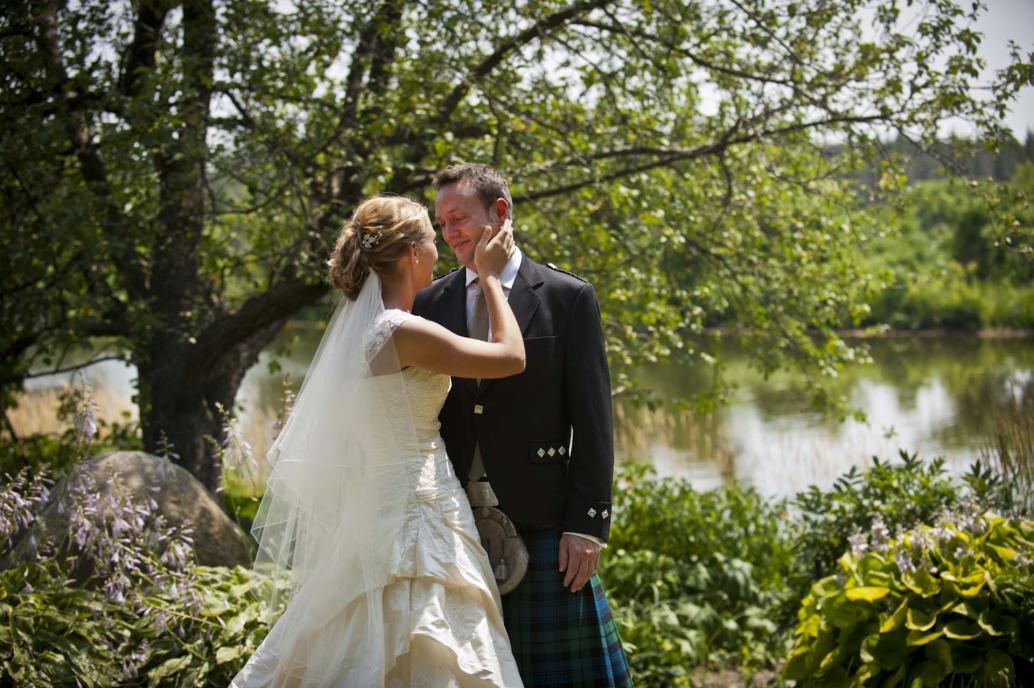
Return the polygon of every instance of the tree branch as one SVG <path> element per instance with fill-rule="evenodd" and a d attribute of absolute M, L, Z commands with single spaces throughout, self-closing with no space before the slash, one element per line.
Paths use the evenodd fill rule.
<path fill-rule="evenodd" d="M 140 94 L 142 79 L 145 74 L 153 70 L 156 64 L 161 31 L 170 6 L 161 0 L 155 1 L 140 2 L 134 22 L 134 37 L 124 56 L 124 62 L 118 83 L 119 92 L 126 97 L 134 97 Z"/>
<path fill-rule="evenodd" d="M 625 177 L 638 173 L 709 155 L 722 155 L 727 148 L 765 138 L 773 138 L 798 131 L 836 124 L 862 124 L 886 121 L 889 117 L 882 115 L 834 117 L 756 131 L 735 136 L 735 132 L 742 129 L 739 122 L 732 126 L 718 141 L 689 149 L 660 149 L 649 147 L 633 147 L 600 152 L 584 158 L 591 160 L 634 156 L 646 154 L 655 155 L 657 159 L 620 169 L 605 175 L 527 194 L 513 199 L 515 203 L 542 199 L 573 192 L 587 187 Z M 554 164 L 554 168 L 576 164 L 577 161 Z"/>
<path fill-rule="evenodd" d="M 146 277 L 142 264 L 125 235 L 126 220 L 115 202 L 105 166 L 92 141 L 92 133 L 86 117 L 80 110 L 82 101 L 76 99 L 64 66 L 60 51 L 57 24 L 57 7 L 52 0 L 40 7 L 32 18 L 39 30 L 37 39 L 53 84 L 54 92 L 68 117 L 67 129 L 70 140 L 80 165 L 81 173 L 87 185 L 97 197 L 104 211 L 102 223 L 106 240 L 131 297 L 138 299 L 145 297 Z"/>
<path fill-rule="evenodd" d="M 610 0 L 590 0 L 585 2 L 579 2 L 551 15 L 541 18 L 523 31 L 513 36 L 498 46 L 496 50 L 472 68 L 468 73 L 453 89 L 439 107 L 437 124 L 439 129 L 443 128 L 472 86 L 486 76 L 510 54 L 582 14 L 606 5 Z"/>
<path fill-rule="evenodd" d="M 235 312 L 222 316 L 212 323 L 199 334 L 191 361 L 185 369 L 196 372 L 203 377 L 203 371 L 207 371 L 223 356 L 236 346 L 245 342 L 255 334 L 295 313 L 303 307 L 314 303 L 327 293 L 329 288 L 325 283 L 310 284 L 298 279 L 278 283 L 265 292 L 247 299 Z"/>
<path fill-rule="evenodd" d="M 24 375 L 22 379 L 33 379 L 77 371 L 98 363 L 111 360 L 126 361 L 125 355 L 113 354 L 90 359 L 81 363 L 65 367 L 57 367 L 52 370 L 36 372 Z"/>

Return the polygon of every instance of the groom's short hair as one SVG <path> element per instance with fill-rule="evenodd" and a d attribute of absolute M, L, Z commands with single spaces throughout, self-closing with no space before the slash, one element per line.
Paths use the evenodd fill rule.
<path fill-rule="evenodd" d="M 437 173 L 433 179 L 435 190 L 467 179 L 473 186 L 486 210 L 490 210 L 498 197 L 507 200 L 511 222 L 513 218 L 513 203 L 506 179 L 496 170 L 489 165 L 477 163 L 461 163 L 446 167 Z"/>

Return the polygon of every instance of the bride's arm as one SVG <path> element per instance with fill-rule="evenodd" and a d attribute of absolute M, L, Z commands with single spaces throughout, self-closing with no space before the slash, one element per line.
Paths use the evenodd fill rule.
<path fill-rule="evenodd" d="M 514 315 L 504 295 L 499 275 L 512 245 L 512 236 L 508 227 L 495 232 L 487 228 L 478 244 L 476 258 L 479 269 L 479 277 L 490 321 L 491 338 L 488 342 L 459 336 L 436 323 L 418 318 L 408 318 L 395 333 L 394 340 L 400 365 L 424 368 L 458 377 L 481 379 L 506 377 L 523 372 L 525 365 L 525 354 L 522 336 Z"/>

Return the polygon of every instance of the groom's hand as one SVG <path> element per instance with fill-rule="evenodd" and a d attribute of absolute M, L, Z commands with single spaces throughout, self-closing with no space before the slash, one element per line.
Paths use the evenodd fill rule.
<path fill-rule="evenodd" d="M 570 589 L 572 593 L 578 592 L 589 580 L 596 569 L 598 562 L 601 548 L 599 544 L 573 534 L 569 533 L 562 535 L 559 547 L 559 571 L 565 573 L 563 586 Z"/>

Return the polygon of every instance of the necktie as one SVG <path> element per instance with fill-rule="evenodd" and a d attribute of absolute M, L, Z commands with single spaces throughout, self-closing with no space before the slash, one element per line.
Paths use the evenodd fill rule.
<path fill-rule="evenodd" d="M 478 281 L 475 280 L 476 289 L 472 314 L 468 326 L 469 337 L 488 341 L 489 321 L 487 307 L 483 292 Z M 486 476 L 478 442 L 474 448 L 472 464 L 468 477 L 471 481 L 477 481 Z M 480 379 L 476 382 L 480 385 Z"/>
<path fill-rule="evenodd" d="M 489 320 L 486 303 L 483 292 L 478 281 L 476 279 L 473 284 L 477 285 L 474 301 L 472 314 L 468 326 L 468 331 L 471 338 L 479 339 L 484 341 L 488 341 L 489 324 Z"/>

